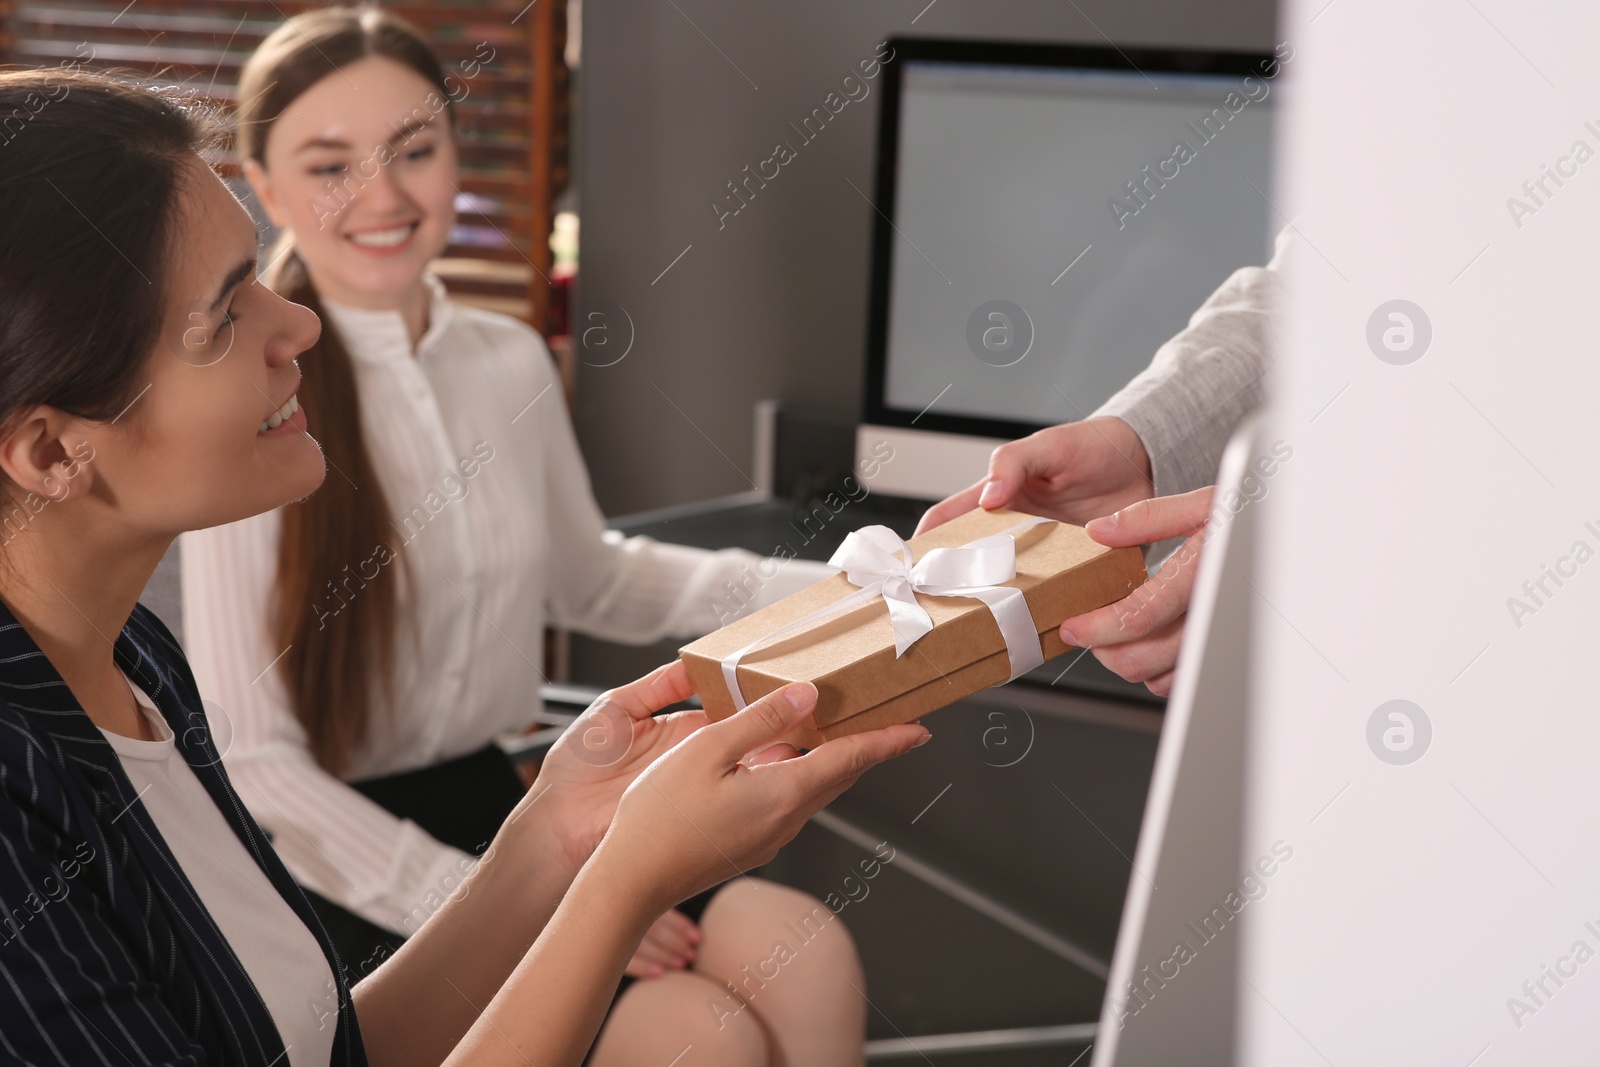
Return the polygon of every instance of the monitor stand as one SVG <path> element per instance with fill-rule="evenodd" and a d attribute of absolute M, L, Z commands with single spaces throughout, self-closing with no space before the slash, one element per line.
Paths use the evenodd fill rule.
<path fill-rule="evenodd" d="M 926 430 L 910 427 L 861 424 L 856 431 L 856 464 L 858 471 L 872 471 L 878 492 L 936 502 L 969 487 L 987 475 L 990 454 L 1005 441 L 1000 439 Z"/>

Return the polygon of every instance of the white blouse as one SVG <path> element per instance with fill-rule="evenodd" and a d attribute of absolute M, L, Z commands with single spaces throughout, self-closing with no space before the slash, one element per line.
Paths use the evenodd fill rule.
<path fill-rule="evenodd" d="M 149 742 L 102 729 L 142 803 L 198 897 L 216 923 L 265 1004 L 286 1047 L 288 1067 L 325 1067 L 330 1062 L 339 1008 L 333 973 L 318 941 L 258 866 L 177 747 L 174 733 L 144 690 L 127 678 L 139 707 L 158 738 Z M 212 735 L 219 748 L 226 748 L 228 723 L 211 722 Z"/>
<path fill-rule="evenodd" d="M 747 611 L 835 573 L 825 565 L 790 559 L 763 583 L 763 558 L 736 548 L 713 552 L 608 532 L 593 495 L 551 360 L 540 336 L 519 320 L 449 302 L 442 284 L 430 274 L 429 324 L 414 353 L 400 313 L 326 303 L 327 327 L 337 329 L 352 356 L 365 438 L 415 585 L 404 593 L 391 702 L 373 706 L 372 726 L 346 774 L 353 780 L 416 769 L 473 751 L 499 735 L 526 728 L 540 705 L 544 627 L 549 623 L 612 640 L 646 643 L 668 636 L 691 637 L 715 629 L 731 583 L 759 589 Z M 275 663 L 286 650 L 273 645 L 267 618 L 282 518 L 277 511 L 182 537 L 182 588 L 187 652 L 202 695 L 233 722 L 234 740 L 224 759 L 230 778 L 294 876 L 313 890 L 389 930 L 410 934 L 471 868 L 471 857 L 432 838 L 412 822 L 395 817 L 315 764 Z M 375 546 L 373 555 L 350 561 L 349 579 L 319 600 L 318 610 L 336 614 L 386 558 Z"/>

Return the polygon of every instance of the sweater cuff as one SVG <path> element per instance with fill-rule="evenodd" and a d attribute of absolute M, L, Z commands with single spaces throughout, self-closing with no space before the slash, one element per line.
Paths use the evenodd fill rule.
<path fill-rule="evenodd" d="M 362 910 L 370 919 L 403 936 L 414 935 L 425 920 L 438 910 L 476 865 L 478 859 L 465 852 L 437 841 L 413 822 L 406 820 L 394 853 L 387 886 Z"/>
<path fill-rule="evenodd" d="M 1115 417 L 1127 424 L 1139 438 L 1150 462 L 1154 495 L 1161 496 L 1180 494 L 1214 483 L 1221 442 L 1225 442 L 1228 431 L 1214 413 L 1198 413 L 1179 388 L 1154 385 L 1142 388 L 1136 383 L 1106 401 L 1091 417 Z M 1177 427 L 1187 428 L 1182 433 L 1174 432 Z"/>

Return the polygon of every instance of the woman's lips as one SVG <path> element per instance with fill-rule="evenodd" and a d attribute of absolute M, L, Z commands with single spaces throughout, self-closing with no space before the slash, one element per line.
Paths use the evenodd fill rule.
<path fill-rule="evenodd" d="M 306 432 L 307 426 L 305 415 L 303 409 L 295 412 L 276 427 L 260 432 L 258 436 L 269 437 L 286 436 Z"/>
<path fill-rule="evenodd" d="M 258 436 L 285 436 L 297 433 L 305 433 L 307 425 L 304 410 L 300 407 L 296 393 L 283 407 L 272 413 L 272 416 L 279 416 L 280 420 L 277 426 L 270 426 L 271 416 L 261 424 L 262 428 L 258 430 Z M 291 409 L 287 415 L 283 414 L 284 409 Z"/>
<path fill-rule="evenodd" d="M 382 229 L 371 229 L 345 235 L 345 240 L 354 247 L 365 253 L 378 256 L 390 256 L 408 251 L 414 242 L 415 235 L 421 223 L 416 221 Z"/>

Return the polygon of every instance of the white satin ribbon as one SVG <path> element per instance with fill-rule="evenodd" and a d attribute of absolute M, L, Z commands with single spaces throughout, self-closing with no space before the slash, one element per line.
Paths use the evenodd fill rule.
<path fill-rule="evenodd" d="M 860 606 L 881 597 L 888 605 L 898 657 L 934 628 L 934 623 L 915 595 L 972 597 L 981 601 L 990 609 L 1007 647 L 1012 680 L 1043 663 L 1044 658 L 1036 627 L 1021 590 L 999 584 L 1015 579 L 1015 533 L 1051 520 L 1037 516 L 963 546 L 933 549 L 913 565 L 909 546 L 887 526 L 870 526 L 850 533 L 828 562 L 844 571 L 848 580 L 861 588 L 738 649 L 722 660 L 723 677 L 737 712 L 747 706 L 737 679 L 737 667 L 743 657 L 764 643 L 809 626 L 840 611 Z"/>

